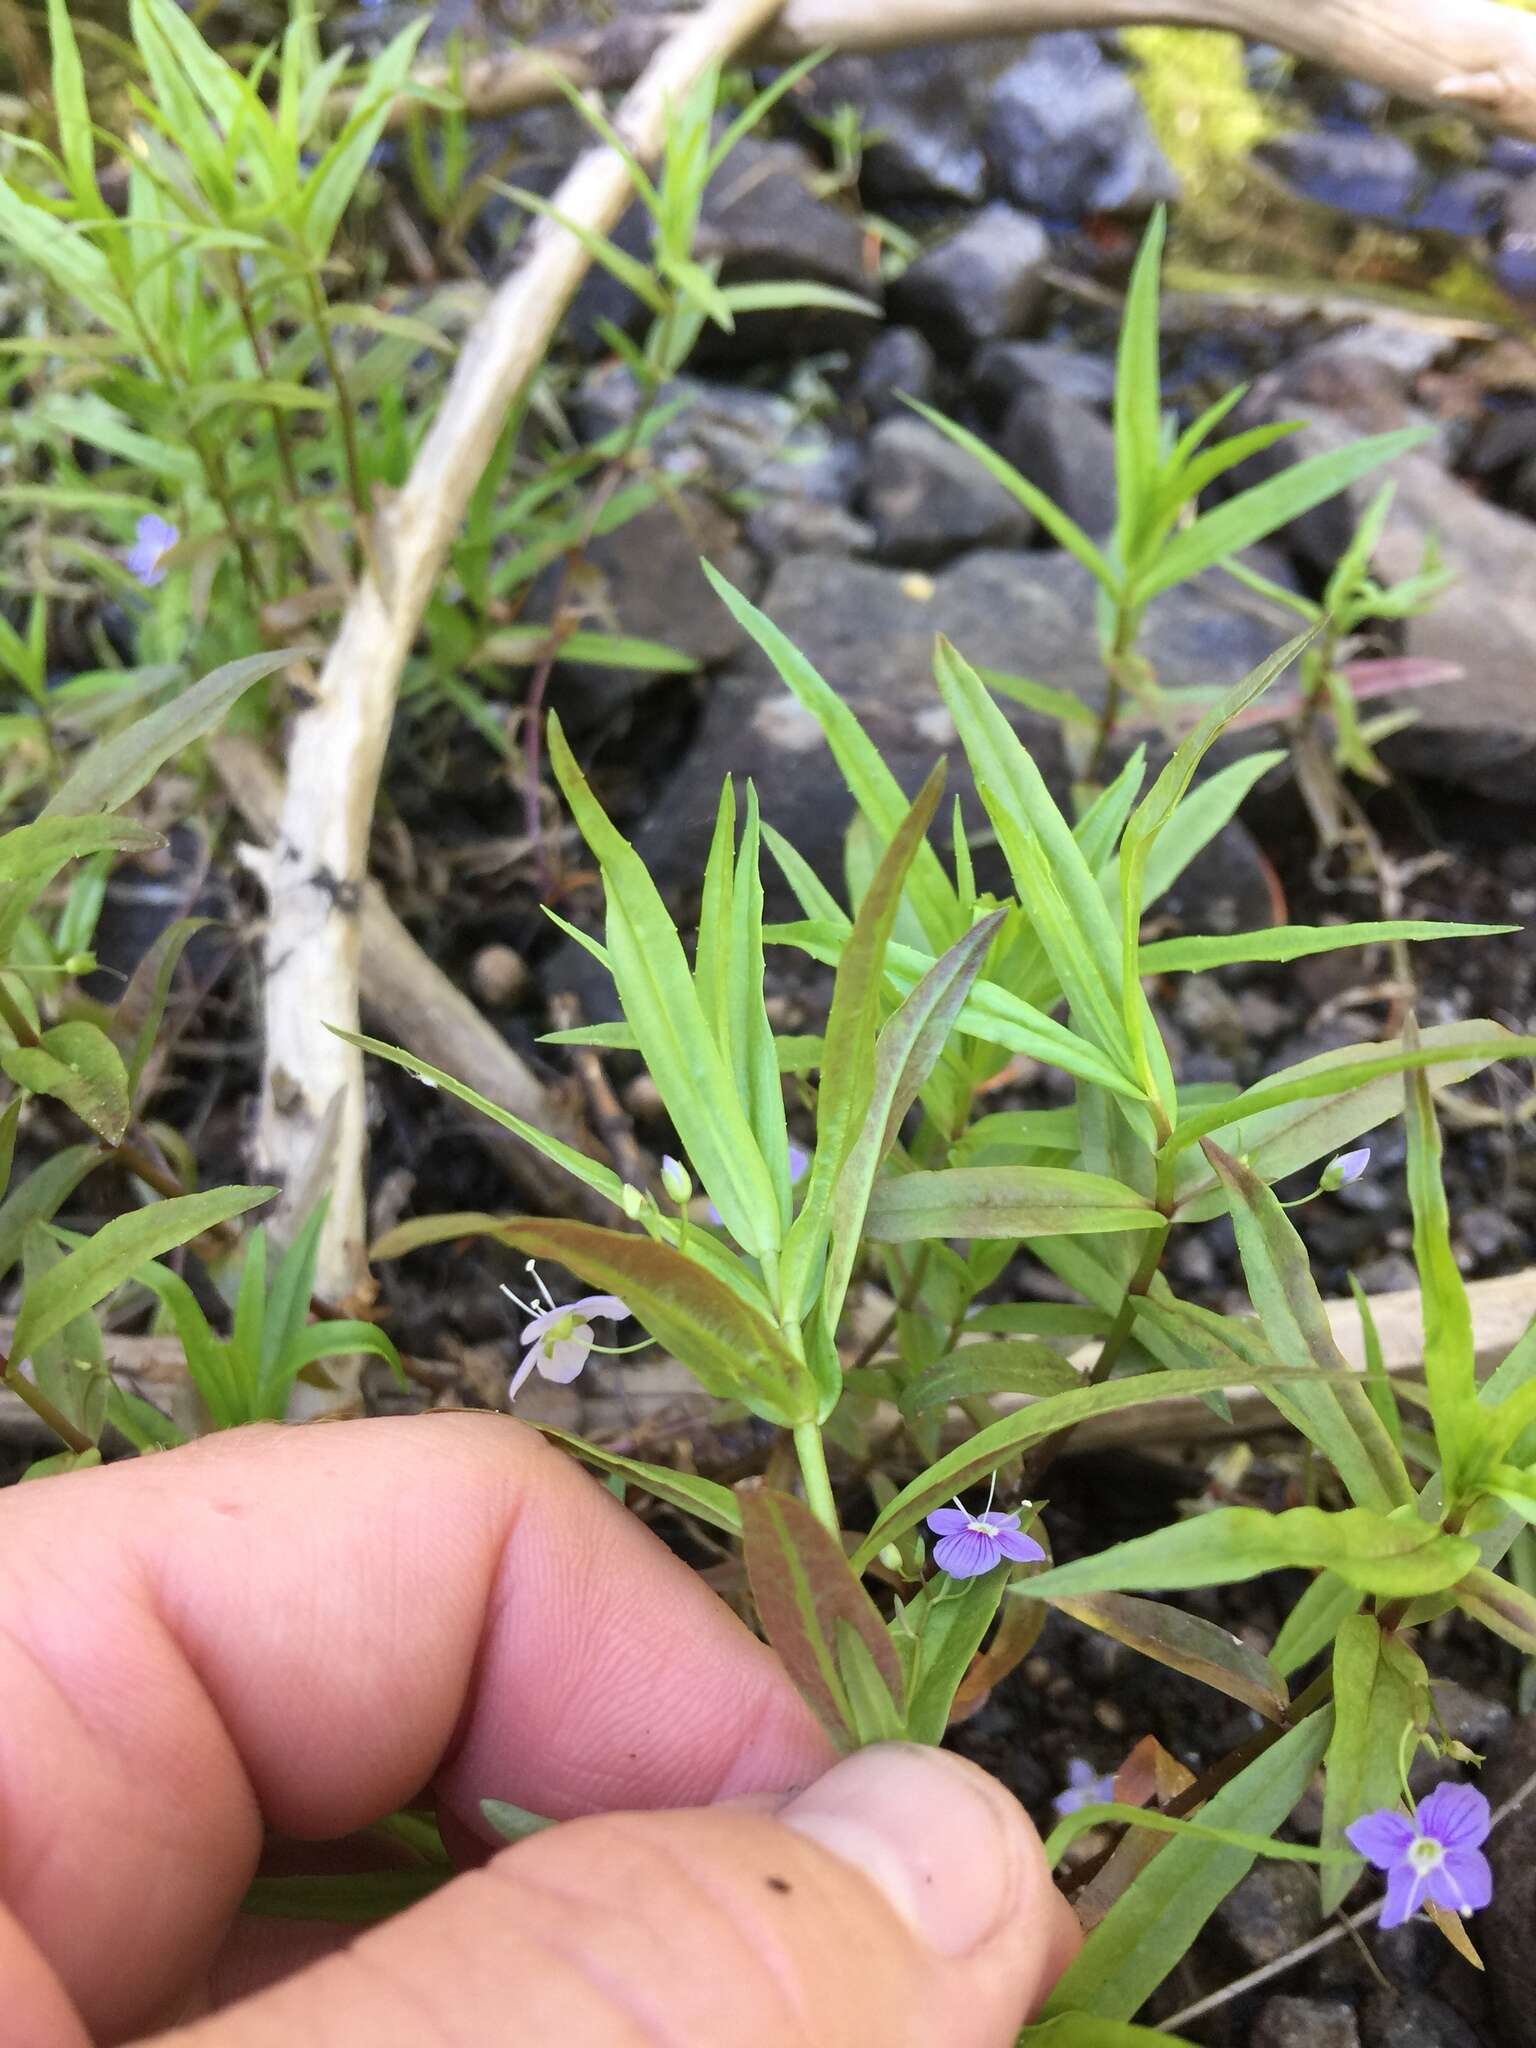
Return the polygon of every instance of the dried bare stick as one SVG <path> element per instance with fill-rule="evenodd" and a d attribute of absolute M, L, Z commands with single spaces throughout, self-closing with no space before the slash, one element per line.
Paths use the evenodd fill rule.
<path fill-rule="evenodd" d="M 356 1030 L 367 846 L 378 782 L 402 670 L 455 532 L 516 395 L 533 375 L 590 262 L 579 238 L 547 218 L 529 231 L 527 258 L 498 291 L 467 339 L 440 408 L 402 490 L 375 510 L 371 554 L 379 569 L 365 572 L 350 601 L 311 702 L 293 718 L 287 785 L 273 861 L 265 1002 L 266 1058 L 256 1148 L 265 1168 L 287 1181 L 302 1173 L 334 1100 L 338 1104 L 336 1168 L 316 1275 L 321 1291 L 345 1299 L 364 1272 L 362 1060 L 326 1026 Z M 663 44 L 620 109 L 616 125 L 625 142 L 642 159 L 657 154 L 669 107 L 766 25 L 779 0 L 712 0 Z M 605 146 L 583 155 L 562 183 L 553 203 L 566 218 L 599 235 L 613 229 L 633 194 L 621 155 Z"/>
<path fill-rule="evenodd" d="M 370 880 L 361 892 L 360 1002 L 370 1021 L 419 1057 L 446 1070 L 527 1123 L 579 1149 L 591 1149 L 584 1128 L 469 999 L 425 953 L 390 908 L 381 889 Z M 210 743 L 210 756 L 227 793 L 258 840 L 269 843 L 276 834 L 282 804 L 283 782 L 259 744 L 239 736 L 223 736 Z M 474 1134 L 496 1158 L 523 1199 L 546 1212 L 597 1215 L 583 1187 L 489 1120 L 476 1118 Z"/>
<path fill-rule="evenodd" d="M 786 0 L 777 18 L 752 50 L 754 57 L 790 58 L 827 46 L 847 51 L 891 48 L 928 42 L 1062 29 L 1123 27 L 1144 23 L 1227 30 L 1263 40 L 1414 100 L 1456 106 L 1506 130 L 1536 137 L 1536 21 L 1495 0 L 1310 0 L 1282 9 L 1258 0 Z M 533 55 L 519 53 L 476 60 L 453 82 L 442 67 L 423 67 L 417 76 L 441 89 L 456 84 L 473 116 L 508 113 L 554 97 L 551 67 L 581 87 L 626 83 L 677 17 L 622 22 L 604 31 L 546 46 Z"/>

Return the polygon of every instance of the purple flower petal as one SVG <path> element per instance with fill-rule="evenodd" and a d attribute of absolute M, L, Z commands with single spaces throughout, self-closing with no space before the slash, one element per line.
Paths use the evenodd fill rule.
<path fill-rule="evenodd" d="M 1420 1805 L 1418 1813 L 1419 1832 L 1440 1842 L 1447 1848 L 1476 1849 L 1487 1838 L 1491 1824 L 1489 1801 L 1473 1786 L 1461 1783 L 1445 1783 L 1434 1789 Z"/>
<path fill-rule="evenodd" d="M 1386 1899 L 1380 1922 L 1382 1929 L 1388 1929 L 1403 1924 L 1411 1917 L 1421 1903 L 1426 1887 L 1426 1879 L 1403 1860 L 1393 1865 L 1387 1877 Z"/>
<path fill-rule="evenodd" d="M 953 1578 L 962 1579 L 982 1575 L 995 1567 L 999 1560 L 999 1553 L 995 1540 L 977 1531 L 968 1530 L 944 1536 L 934 1547 L 933 1556 L 934 1563 Z"/>
<path fill-rule="evenodd" d="M 165 573 L 160 558 L 180 540 L 179 528 L 155 514 L 145 514 L 137 523 L 135 539 L 124 558 L 128 569 L 145 588 L 153 588 L 163 582 Z"/>
<path fill-rule="evenodd" d="M 1002 1556 L 1014 1562 L 1042 1562 L 1045 1557 L 1044 1549 L 1035 1539 L 1015 1529 L 1005 1528 L 997 1531 L 997 1545 Z"/>
<path fill-rule="evenodd" d="M 610 1295 L 599 1294 L 580 1298 L 569 1305 L 569 1309 L 586 1318 L 601 1316 L 617 1321 L 629 1319 L 632 1312 L 620 1298 Z"/>
<path fill-rule="evenodd" d="M 542 1377 L 557 1384 L 567 1384 L 575 1379 L 586 1364 L 592 1348 L 594 1333 L 589 1325 L 579 1322 L 569 1334 L 554 1341 L 546 1354 L 539 1357 L 538 1369 Z"/>
<path fill-rule="evenodd" d="M 811 1154 L 791 1140 L 787 1147 L 787 1155 L 789 1175 L 792 1184 L 798 1183 L 809 1167 Z"/>
<path fill-rule="evenodd" d="M 509 1406 L 515 1398 L 519 1390 L 538 1364 L 540 1347 L 538 1343 L 534 1341 L 525 1352 L 520 1364 L 509 1385 L 508 1394 Z"/>
<path fill-rule="evenodd" d="M 1348 1185 L 1362 1178 L 1369 1165 L 1372 1150 L 1368 1147 L 1362 1147 L 1338 1156 L 1332 1164 L 1338 1176 L 1340 1185 Z"/>
<path fill-rule="evenodd" d="M 930 1513 L 926 1519 L 927 1526 L 935 1535 L 950 1536 L 968 1529 L 972 1518 L 965 1509 L 954 1507 L 942 1507 Z"/>
<path fill-rule="evenodd" d="M 1406 1854 L 1415 1836 L 1414 1825 L 1405 1815 L 1388 1809 L 1379 1809 L 1360 1818 L 1345 1830 L 1346 1838 L 1354 1849 L 1376 1867 L 1384 1871 L 1393 1869 Z"/>
<path fill-rule="evenodd" d="M 1492 1871 L 1486 1858 L 1478 1849 L 1459 1847 L 1448 1850 L 1441 1866 L 1428 1874 L 1428 1893 L 1435 1903 L 1445 1909 L 1459 1913 L 1477 1910 L 1489 1904 L 1492 1893 Z"/>

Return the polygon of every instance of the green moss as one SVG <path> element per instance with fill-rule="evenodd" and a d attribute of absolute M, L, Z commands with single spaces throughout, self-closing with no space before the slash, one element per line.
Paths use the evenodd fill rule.
<path fill-rule="evenodd" d="M 1139 26 L 1123 31 L 1123 41 L 1135 58 L 1138 89 L 1157 138 L 1183 184 L 1185 207 L 1197 217 L 1208 203 L 1222 209 L 1231 204 L 1245 181 L 1248 154 L 1274 127 L 1263 102 L 1247 81 L 1243 44 L 1236 35 L 1220 31 Z"/>

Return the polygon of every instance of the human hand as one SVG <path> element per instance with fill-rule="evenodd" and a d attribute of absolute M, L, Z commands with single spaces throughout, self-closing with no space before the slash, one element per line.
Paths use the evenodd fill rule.
<path fill-rule="evenodd" d="M 1022 1809 L 988 1777 L 952 1756 L 899 1746 L 837 1762 L 776 1662 L 702 1582 L 572 1463 L 525 1428 L 491 1417 L 441 1416 L 234 1432 L 183 1450 L 14 1489 L 0 1510 L 0 1973 L 9 2048 L 91 2048 L 172 2027 L 185 2048 L 630 2048 L 646 2042 L 740 2048 L 1003 2048 L 1073 1951 L 1077 1932 Z M 373 1931 L 235 1918 L 268 1830 L 315 1843 L 353 1834 L 429 1789 L 465 1875 Z M 478 1803 L 485 1796 L 573 1821 L 496 1853 Z"/>

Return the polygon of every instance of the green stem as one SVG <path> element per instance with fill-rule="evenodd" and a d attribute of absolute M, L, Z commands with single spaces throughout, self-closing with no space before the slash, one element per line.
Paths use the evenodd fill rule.
<path fill-rule="evenodd" d="M 0 1381 L 18 1396 L 26 1406 L 74 1452 L 78 1454 L 95 1449 L 92 1440 L 77 1429 L 47 1397 L 0 1353 Z"/>
<path fill-rule="evenodd" d="M 827 1467 L 820 1428 L 815 1422 L 796 1425 L 793 1435 L 808 1506 L 830 1533 L 841 1541 L 840 1523 Z"/>
<path fill-rule="evenodd" d="M 370 504 L 364 483 L 358 443 L 356 417 L 350 392 L 332 343 L 328 323 L 328 305 L 312 272 L 306 272 L 306 284 L 320 352 L 336 395 L 342 434 L 349 492 L 355 513 L 362 525 L 360 536 L 365 552 L 371 555 Z"/>

